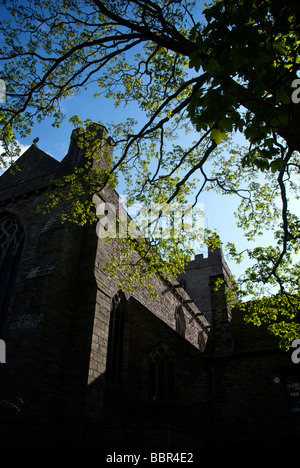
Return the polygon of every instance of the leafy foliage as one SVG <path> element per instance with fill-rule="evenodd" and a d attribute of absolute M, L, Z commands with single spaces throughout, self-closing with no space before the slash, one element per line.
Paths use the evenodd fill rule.
<path fill-rule="evenodd" d="M 27 136 L 37 122 L 52 116 L 54 126 L 59 126 L 64 118 L 61 106 L 62 100 L 83 91 L 92 83 L 97 83 L 99 91 L 96 95 L 114 99 L 117 106 L 135 102 L 144 113 L 144 121 L 141 125 L 130 119 L 119 124 L 103 122 L 115 143 L 115 154 L 110 170 L 98 171 L 88 156 L 85 168 L 56 183 L 56 189 L 50 195 L 48 208 L 55 206 L 63 197 L 76 200 L 70 219 L 80 223 L 94 222 L 93 205 L 84 198 L 109 183 L 116 185 L 116 173 L 122 174 L 128 186 L 129 202 L 152 202 L 157 204 L 186 203 L 193 195 L 195 204 L 203 191 L 212 189 L 242 198 L 237 215 L 238 225 L 245 230 L 246 238 L 253 241 L 267 229 L 274 231 L 274 245 L 246 249 L 252 265 L 240 281 L 240 294 L 253 299 L 254 312 L 248 316 L 257 325 L 263 320 L 270 322 L 270 330 L 288 341 L 299 332 L 296 323 L 299 292 L 299 263 L 294 260 L 299 251 L 299 220 L 290 203 L 291 197 L 298 197 L 300 106 L 291 99 L 300 59 L 300 8 L 294 1 L 264 0 L 219 0 L 204 7 L 202 16 L 198 2 L 159 0 L 90 0 L 13 2 L 5 0 L 6 9 L 0 27 L 4 39 L 0 54 L 2 69 L 0 78 L 5 81 L 7 100 L 0 106 L 1 139 L 5 152 L 1 160 L 6 161 L 15 143 L 16 135 Z M 152 239 L 152 250 L 158 253 L 147 258 L 148 272 L 178 273 L 191 253 L 183 237 L 179 243 L 177 238 Z M 249 145 L 245 148 L 234 148 L 231 135 L 241 131 Z M 183 131 L 196 135 L 194 142 L 185 147 L 179 144 L 178 136 Z M 228 251 L 239 261 L 241 256 L 233 244 Z M 85 125 L 77 115 L 72 120 L 75 126 Z M 139 241 L 140 253 L 148 250 L 148 244 Z M 272 313 L 277 309 L 283 311 L 283 303 L 290 314 Z M 128 239 L 130 246 L 137 245 L 136 240 Z"/>

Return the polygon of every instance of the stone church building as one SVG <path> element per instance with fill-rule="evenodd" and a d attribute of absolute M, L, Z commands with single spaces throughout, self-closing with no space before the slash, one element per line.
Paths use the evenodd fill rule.
<path fill-rule="evenodd" d="M 299 366 L 292 363 L 290 354 L 280 349 L 264 331 L 245 324 L 240 316 L 230 309 L 226 301 L 225 289 L 230 273 L 221 249 L 209 250 L 207 257 L 197 255 L 180 278 L 170 282 L 160 277 L 153 278 L 153 285 L 160 298 L 152 300 L 146 286 L 129 295 L 117 289 L 118 279 L 109 277 L 104 268 L 108 260 L 117 255 L 117 240 L 107 243 L 97 236 L 95 226 L 80 226 L 70 223 L 62 223 L 58 212 L 42 215 L 37 213 L 37 206 L 43 202 L 50 180 L 68 174 L 84 161 L 84 151 L 78 147 L 74 131 L 68 153 L 60 163 L 33 144 L 18 160 L 19 170 L 12 174 L 8 169 L 0 178 L 0 337 L 6 345 L 6 359 L 0 363 L 0 447 L 91 447 L 115 450 L 132 449 L 191 450 L 239 445 L 278 447 L 295 447 L 300 435 L 300 389 Z M 118 195 L 114 190 L 106 189 L 97 195 L 97 200 L 118 203 Z M 225 280 L 224 287 L 215 292 L 214 285 L 218 277 Z M 109 143 L 103 136 L 102 151 L 110 151 Z"/>

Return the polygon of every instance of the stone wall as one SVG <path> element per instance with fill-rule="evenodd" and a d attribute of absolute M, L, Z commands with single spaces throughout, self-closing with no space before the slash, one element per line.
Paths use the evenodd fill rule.
<path fill-rule="evenodd" d="M 185 273 L 181 274 L 178 279 L 183 283 L 187 292 L 194 300 L 198 308 L 202 311 L 209 323 L 212 323 L 212 310 L 210 281 L 209 278 L 216 275 L 223 275 L 226 281 L 232 275 L 227 265 L 221 248 L 208 248 L 208 254 L 205 258 L 203 254 L 196 255 L 194 260 L 190 261 L 186 266 Z"/>
<path fill-rule="evenodd" d="M 209 388 L 206 369 L 201 364 L 201 353 L 164 322 L 156 316 L 134 298 L 130 298 L 128 305 L 126 328 L 126 339 L 123 376 L 123 385 L 119 387 L 113 384 L 106 383 L 100 378 L 94 380 L 89 387 L 89 391 L 94 395 L 98 394 L 102 383 L 104 403 L 103 413 L 100 420 L 94 412 L 87 427 L 86 446 L 97 446 L 108 450 L 117 447 L 124 449 L 136 446 L 149 449 L 170 447 L 174 448 L 187 447 L 197 442 L 198 448 L 204 447 L 210 434 L 209 423 L 210 419 Z M 148 390 L 149 386 L 149 356 L 152 350 L 162 345 L 166 346 L 175 367 L 175 392 L 173 401 L 163 401 L 149 400 Z"/>
<path fill-rule="evenodd" d="M 21 170 L 16 179 L 6 172 L 1 178 L 0 193 L 1 213 L 11 213 L 17 216 L 25 230 L 25 243 L 3 337 L 7 345 L 7 364 L 1 367 L 1 401 L 9 417 L 4 422 L 7 441 L 11 439 L 13 433 L 18 435 L 14 423 L 10 434 L 8 420 L 17 418 L 22 444 L 42 446 L 51 440 L 78 441 L 82 439 L 82 425 L 89 420 L 90 414 L 101 416 L 103 407 L 105 386 L 101 384 L 95 397 L 93 391 L 87 391 L 95 381 L 103 381 L 105 374 L 111 300 L 117 290 L 117 281 L 104 272 L 105 263 L 117 254 L 118 241 L 114 240 L 109 244 L 97 237 L 95 226 L 81 227 L 71 224 L 61 224 L 59 212 L 41 216 L 36 210 L 43 201 L 50 178 L 64 173 L 84 156 L 74 145 L 74 136 L 72 136 L 70 150 L 66 158 L 59 164 L 33 146 L 21 157 L 19 165 Z M 199 349 L 198 336 L 200 332 L 207 339 L 207 322 L 185 291 L 176 287 L 178 281 L 167 282 L 160 278 L 154 278 L 153 285 L 160 294 L 160 299 L 153 302 L 146 287 L 135 292 L 133 296 L 171 329 L 175 330 L 175 310 L 180 303 L 183 307 L 186 324 L 186 338 L 195 349 Z M 119 204 L 118 195 L 115 191 L 104 190 L 101 196 L 109 202 Z M 25 428 L 34 427 L 34 432 Z"/>
<path fill-rule="evenodd" d="M 159 299 L 151 300 L 146 286 L 127 296 L 122 386 L 109 383 L 105 377 L 109 328 L 112 299 L 118 290 L 117 279 L 111 277 L 103 270 L 106 262 L 118 254 L 118 240 L 107 243 L 96 235 L 96 226 L 79 227 L 71 224 L 61 225 L 58 213 L 40 216 L 35 209 L 44 198 L 44 192 L 52 175 L 65 173 L 85 155 L 76 148 L 73 136 L 68 155 L 60 164 L 33 146 L 20 160 L 21 172 L 15 180 L 6 173 L 0 179 L 0 215 L 8 212 L 17 216 L 25 230 L 25 244 L 3 336 L 6 342 L 7 362 L 0 365 L 0 415 L 1 447 L 69 447 L 122 448 L 204 449 L 240 443 L 261 444 L 277 447 L 299 438 L 299 413 L 291 414 L 288 408 L 283 373 L 295 370 L 288 354 L 273 347 L 261 350 L 259 345 L 245 351 L 245 335 L 240 333 L 237 348 L 231 347 L 236 325 L 231 328 L 231 313 L 226 302 L 223 288 L 215 292 L 214 281 L 219 277 L 227 279 L 229 274 L 221 251 L 209 252 L 208 258 L 197 256 L 187 268 L 185 278 L 186 290 L 175 280 L 170 282 L 156 276 L 152 284 L 159 293 Z M 147 399 L 149 352 L 161 343 L 168 347 L 175 364 L 175 396 L 173 400 L 159 403 Z M 186 325 L 185 338 L 176 332 L 175 312 L 178 305 L 182 306 Z M 119 204 L 118 193 L 104 190 L 97 199 Z M 208 344 L 205 349 L 199 343 L 199 334 Z"/>

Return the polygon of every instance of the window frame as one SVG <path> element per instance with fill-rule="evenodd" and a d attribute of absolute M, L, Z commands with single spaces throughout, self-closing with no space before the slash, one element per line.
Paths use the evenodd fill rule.
<path fill-rule="evenodd" d="M 178 305 L 176 308 L 175 313 L 175 328 L 177 332 L 178 333 L 183 337 L 185 338 L 186 330 L 186 322 L 184 312 L 182 305 Z"/>
<path fill-rule="evenodd" d="M 166 403 L 171 402 L 176 400 L 176 372 L 174 359 L 167 345 L 161 343 L 152 350 L 148 357 L 148 401 L 153 402 Z"/>
<path fill-rule="evenodd" d="M 105 377 L 107 381 L 117 385 L 121 385 L 122 381 L 124 350 L 124 339 L 125 325 L 127 306 L 127 302 L 125 294 L 121 291 L 118 291 L 112 299 L 112 305 L 110 314 L 108 338 L 107 351 L 107 356 Z"/>
<path fill-rule="evenodd" d="M 8 312 L 19 267 L 23 251 L 25 239 L 25 232 L 22 224 L 16 215 L 5 213 L 0 218 L 0 338 L 3 334 Z"/>

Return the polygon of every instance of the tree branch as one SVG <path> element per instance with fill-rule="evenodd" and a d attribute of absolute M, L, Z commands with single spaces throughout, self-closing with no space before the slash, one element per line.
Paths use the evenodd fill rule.
<path fill-rule="evenodd" d="M 293 150 L 289 149 L 285 158 L 284 159 L 284 163 L 285 163 L 284 167 L 280 172 L 278 178 L 278 182 L 280 189 L 282 204 L 282 211 L 283 233 L 283 237 L 282 241 L 283 243 L 281 252 L 272 269 L 270 273 L 267 278 L 266 282 L 273 276 L 277 278 L 277 282 L 279 277 L 275 274 L 284 257 L 287 251 L 287 246 L 289 238 L 289 229 L 287 217 L 288 209 L 288 203 L 286 194 L 286 190 L 283 178 L 284 176 L 286 167 L 293 153 Z M 282 290 L 284 289 L 282 283 L 279 284 Z"/>
<path fill-rule="evenodd" d="M 119 25 L 124 26 L 140 34 L 147 39 L 152 41 L 157 44 L 174 51 L 175 52 L 184 55 L 189 56 L 192 51 L 196 48 L 194 44 L 189 41 L 176 30 L 177 41 L 165 34 L 164 33 L 163 28 L 159 33 L 155 33 L 149 29 L 146 25 L 142 26 L 135 22 L 131 20 L 129 20 L 110 10 L 99 0 L 92 0 L 102 14 L 114 21 Z M 169 23 L 168 24 L 172 29 L 173 34 L 174 32 L 173 26 Z"/>

